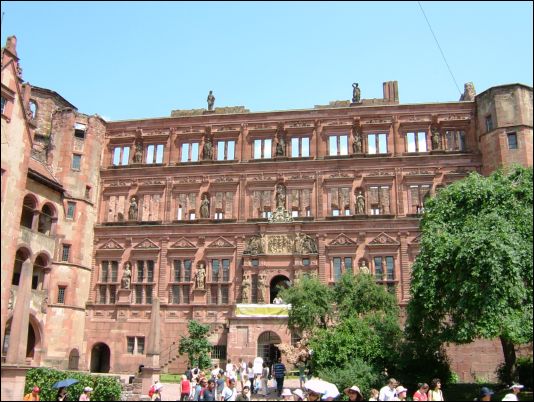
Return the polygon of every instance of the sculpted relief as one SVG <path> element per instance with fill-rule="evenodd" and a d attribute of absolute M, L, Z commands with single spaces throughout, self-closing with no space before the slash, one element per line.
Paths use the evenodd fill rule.
<path fill-rule="evenodd" d="M 318 252 L 316 240 L 312 237 L 303 233 L 298 233 L 295 235 L 291 234 L 273 235 L 260 235 L 252 236 L 246 243 L 244 254 L 252 254 L 250 255 L 265 254 L 277 255 L 286 254 L 314 254 Z"/>

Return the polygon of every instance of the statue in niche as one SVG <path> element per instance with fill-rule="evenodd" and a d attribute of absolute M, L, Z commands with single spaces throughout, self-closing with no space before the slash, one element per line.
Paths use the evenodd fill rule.
<path fill-rule="evenodd" d="M 361 215 L 365 214 L 365 199 L 363 195 L 361 190 L 360 189 L 356 198 L 356 214 Z"/>
<path fill-rule="evenodd" d="M 366 261 L 364 260 L 362 260 L 359 269 L 360 273 L 365 274 L 370 274 L 370 271 L 366 264 Z"/>
<path fill-rule="evenodd" d="M 283 184 L 277 184 L 276 187 L 276 207 L 279 208 L 285 208 L 286 200 L 286 190 Z"/>
<path fill-rule="evenodd" d="M 244 251 L 245 254 L 250 254 L 254 255 L 263 253 L 262 238 L 261 236 L 254 236 L 249 239 Z"/>
<path fill-rule="evenodd" d="M 201 202 L 200 211 L 200 217 L 203 218 L 209 218 L 210 216 L 210 211 L 209 213 L 210 206 L 210 202 L 208 197 L 207 194 L 204 194 Z"/>
<path fill-rule="evenodd" d="M 137 202 L 136 197 L 132 197 L 130 203 L 130 205 L 128 213 L 128 219 L 131 220 L 137 220 L 138 218 L 138 206 Z"/>
<path fill-rule="evenodd" d="M 203 149 L 203 160 L 212 160 L 213 158 L 213 145 L 211 139 L 209 135 L 206 135 L 204 144 Z"/>
<path fill-rule="evenodd" d="M 296 253 L 301 254 L 310 254 L 317 253 L 317 248 L 316 243 L 312 237 L 308 235 L 298 232 L 295 241 L 295 249 Z"/>
<path fill-rule="evenodd" d="M 354 154 L 358 154 L 362 153 L 362 136 L 359 129 L 355 128 L 354 131 L 353 151 Z"/>
<path fill-rule="evenodd" d="M 214 104 L 215 100 L 215 98 L 212 92 L 214 91 L 210 90 L 207 99 L 208 107 L 208 111 L 213 111 Z"/>
<path fill-rule="evenodd" d="M 121 288 L 124 289 L 130 289 L 131 277 L 132 273 L 131 270 L 131 266 L 130 262 L 126 262 L 124 265 L 124 270 L 121 282 Z"/>
<path fill-rule="evenodd" d="M 241 303 L 249 304 L 250 300 L 250 296 L 251 280 L 250 275 L 244 275 L 243 281 L 242 284 L 242 294 Z"/>
<path fill-rule="evenodd" d="M 143 150 L 141 142 L 137 142 L 135 146 L 134 161 L 134 163 L 142 163 L 143 154 Z"/>
<path fill-rule="evenodd" d="M 206 270 L 204 262 L 200 262 L 197 271 L 195 278 L 196 289 L 201 289 L 201 290 L 205 289 L 205 284 Z"/>
<path fill-rule="evenodd" d="M 359 87 L 357 86 L 360 84 L 356 83 L 352 83 L 353 91 L 352 103 L 359 103 L 360 101 L 361 91 Z"/>
<path fill-rule="evenodd" d="M 277 135 L 276 154 L 276 156 L 285 156 L 285 142 L 283 132 L 281 129 L 279 129 Z"/>
<path fill-rule="evenodd" d="M 431 130 L 431 134 L 432 148 L 433 150 L 437 150 L 441 149 L 441 138 L 439 130 L 437 127 L 432 127 Z"/>
<path fill-rule="evenodd" d="M 266 278 L 264 274 L 260 274 L 258 278 L 257 287 L 257 300 L 258 304 L 264 304 L 265 302 L 265 297 L 264 293 L 267 286 L 266 282 Z"/>
<path fill-rule="evenodd" d="M 460 96 L 460 101 L 474 101 L 476 94 L 475 88 L 473 82 L 469 82 L 464 84 L 464 93 Z"/>

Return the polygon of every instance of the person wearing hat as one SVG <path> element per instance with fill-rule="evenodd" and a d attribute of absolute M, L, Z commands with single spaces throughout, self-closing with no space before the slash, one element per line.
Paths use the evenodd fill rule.
<path fill-rule="evenodd" d="M 40 390 L 39 387 L 35 386 L 34 386 L 31 393 L 26 394 L 23 398 L 24 401 L 40 401 L 40 397 L 39 394 Z"/>
<path fill-rule="evenodd" d="M 163 384 L 158 382 L 154 386 L 154 392 L 151 398 L 152 401 L 160 401 L 162 400 L 161 391 L 162 387 L 163 389 Z"/>
<path fill-rule="evenodd" d="M 407 388 L 406 388 L 401 385 L 400 385 L 396 387 L 396 392 L 397 396 L 392 400 L 400 401 L 402 401 L 406 400 L 407 392 Z"/>
<path fill-rule="evenodd" d="M 518 401 L 518 397 L 517 396 L 521 391 L 521 389 L 525 387 L 523 385 L 514 383 L 508 388 L 513 391 L 510 393 L 506 394 L 502 401 Z"/>
<path fill-rule="evenodd" d="M 293 395 L 292 394 L 289 388 L 284 388 L 280 396 L 284 399 L 282 400 L 292 400 Z"/>
<path fill-rule="evenodd" d="M 354 385 L 353 386 L 344 390 L 344 393 L 349 397 L 349 401 L 363 401 L 364 399 L 362 394 L 358 386 Z"/>
<path fill-rule="evenodd" d="M 475 400 L 480 401 L 491 401 L 491 397 L 494 393 L 492 390 L 487 387 L 482 387 L 480 390 L 479 397 Z"/>
<path fill-rule="evenodd" d="M 85 386 L 83 393 L 80 395 L 79 400 L 80 401 L 90 401 L 91 392 L 94 390 L 92 388 L 87 386 L 86 388 Z"/>
<path fill-rule="evenodd" d="M 321 399 L 322 394 L 315 391 L 309 390 L 307 390 L 307 401 L 320 401 Z"/>
<path fill-rule="evenodd" d="M 305 396 L 302 390 L 301 389 L 297 389 L 293 391 L 293 393 L 295 396 L 295 401 L 303 401 L 305 400 Z"/>

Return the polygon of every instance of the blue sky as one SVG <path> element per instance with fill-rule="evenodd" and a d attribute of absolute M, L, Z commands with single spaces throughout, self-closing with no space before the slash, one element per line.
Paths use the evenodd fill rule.
<path fill-rule="evenodd" d="M 334 100 L 349 100 L 352 96 L 352 82 L 358 82 L 364 98 L 381 98 L 383 81 L 398 80 L 400 103 L 456 101 L 460 96 L 439 51 L 417 2 L 25 2 L 3 1 L 2 46 L 9 35 L 16 35 L 24 79 L 34 85 L 56 91 L 86 114 L 98 113 L 107 119 L 116 120 L 169 116 L 172 109 L 206 108 L 207 93 L 212 89 L 216 98 L 215 107 L 242 105 L 253 111 L 305 109 Z M 473 81 L 478 93 L 494 85 L 518 82 L 532 86 L 533 66 L 533 2 L 423 2 L 424 9 L 461 91 L 465 82 Z"/>

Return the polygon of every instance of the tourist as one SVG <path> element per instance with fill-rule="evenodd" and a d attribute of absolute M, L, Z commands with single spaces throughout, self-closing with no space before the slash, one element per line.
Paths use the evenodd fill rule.
<path fill-rule="evenodd" d="M 161 391 L 162 387 L 163 389 L 163 384 L 158 382 L 154 387 L 154 393 L 152 396 L 151 401 L 160 401 L 162 400 Z"/>
<path fill-rule="evenodd" d="M 186 375 L 187 379 L 191 382 L 193 378 L 193 376 L 192 371 L 190 366 L 188 366 L 184 374 Z"/>
<path fill-rule="evenodd" d="M 379 399 L 378 400 L 379 395 L 379 391 L 378 390 L 373 388 L 373 389 L 370 390 L 370 396 L 369 401 L 378 401 Z"/>
<path fill-rule="evenodd" d="M 261 375 L 255 375 L 254 379 L 253 390 L 253 394 L 257 394 L 260 392 L 261 386 Z"/>
<path fill-rule="evenodd" d="M 235 365 L 231 362 L 231 359 L 228 359 L 228 361 L 226 365 L 226 375 L 227 379 L 236 379 L 236 369 Z"/>
<path fill-rule="evenodd" d="M 305 400 L 305 396 L 303 391 L 301 389 L 297 389 L 293 391 L 294 396 L 295 394 L 294 400 L 297 401 L 303 401 Z"/>
<path fill-rule="evenodd" d="M 386 385 L 380 389 L 378 401 L 388 401 L 395 400 L 393 399 L 397 396 L 396 393 L 396 388 L 398 384 L 395 378 L 390 378 L 387 385 Z"/>
<path fill-rule="evenodd" d="M 39 387 L 35 386 L 34 386 L 31 393 L 26 394 L 23 398 L 24 401 L 40 401 L 40 397 L 39 395 L 40 391 Z"/>
<path fill-rule="evenodd" d="M 79 400 L 80 401 L 90 401 L 91 392 L 94 390 L 90 387 L 85 387 L 83 393 L 80 395 Z"/>
<path fill-rule="evenodd" d="M 236 384 L 236 380 L 234 379 L 230 379 L 228 387 L 225 387 L 221 395 L 222 396 L 222 400 L 227 401 L 236 401 L 237 395 Z"/>
<path fill-rule="evenodd" d="M 243 388 L 244 384 L 246 384 L 248 380 L 247 369 L 247 363 L 241 358 L 239 358 L 238 372 L 238 376 L 240 380 L 241 384 L 241 389 Z"/>
<path fill-rule="evenodd" d="M 156 383 L 157 385 L 159 381 L 157 380 L 155 380 L 154 384 L 151 386 L 148 392 L 148 395 L 151 399 L 155 391 L 155 389 Z"/>
<path fill-rule="evenodd" d="M 188 400 L 190 392 L 191 392 L 191 383 L 185 374 L 181 376 L 180 389 L 180 401 L 184 401 Z"/>
<path fill-rule="evenodd" d="M 521 389 L 525 387 L 524 386 L 520 384 L 514 383 L 508 388 L 513 391 L 510 393 L 506 394 L 502 401 L 518 401 L 518 396 L 517 396 L 521 391 Z"/>
<path fill-rule="evenodd" d="M 494 393 L 492 390 L 486 387 L 482 387 L 480 390 L 478 398 L 474 399 L 477 401 L 491 401 L 491 398 Z"/>
<path fill-rule="evenodd" d="M 396 386 L 396 390 L 397 396 L 392 400 L 401 401 L 405 401 L 407 396 L 407 388 L 406 388 L 401 385 L 400 384 L 397 388 Z"/>
<path fill-rule="evenodd" d="M 297 367 L 299 372 L 299 384 L 300 388 L 303 388 L 303 385 L 306 381 L 305 370 L 306 366 L 304 362 L 300 361 L 297 363 Z"/>
<path fill-rule="evenodd" d="M 211 378 L 216 379 L 220 369 L 219 370 L 218 364 L 214 364 L 213 369 L 211 372 Z"/>
<path fill-rule="evenodd" d="M 261 381 L 261 389 L 260 394 L 264 396 L 268 395 L 268 386 L 269 368 L 266 362 L 264 362 L 260 379 Z"/>
<path fill-rule="evenodd" d="M 275 366 L 273 368 L 275 380 L 276 380 L 278 396 L 281 396 L 285 377 L 286 369 L 285 365 L 282 362 L 280 358 L 278 358 L 277 363 L 273 365 Z"/>
<path fill-rule="evenodd" d="M 242 390 L 240 394 L 236 396 L 236 401 L 250 401 L 250 394 L 249 396 L 250 387 L 247 385 L 245 385 Z"/>
<path fill-rule="evenodd" d="M 216 387 L 216 394 L 218 399 L 222 394 L 223 391 L 226 384 L 226 380 L 224 376 L 224 372 L 223 370 L 219 370 L 219 373 L 217 374 Z"/>
<path fill-rule="evenodd" d="M 419 383 L 418 386 L 418 390 L 414 393 L 413 398 L 414 401 L 426 401 L 428 400 L 428 396 L 427 394 L 429 387 L 427 383 Z"/>
<path fill-rule="evenodd" d="M 204 391 L 202 396 L 202 400 L 205 401 L 216 401 L 216 384 L 215 380 L 209 378 L 207 387 Z"/>
<path fill-rule="evenodd" d="M 56 397 L 56 401 L 65 401 L 67 396 L 67 392 L 66 387 L 60 387 L 58 390 Z"/>
<path fill-rule="evenodd" d="M 320 401 L 321 399 L 322 394 L 319 393 L 315 391 L 309 390 L 307 392 L 307 396 L 306 400 L 309 401 Z"/>
<path fill-rule="evenodd" d="M 358 386 L 354 385 L 350 388 L 345 388 L 344 393 L 349 397 L 349 401 L 363 401 L 364 399 L 362 394 Z"/>
<path fill-rule="evenodd" d="M 443 394 L 441 388 L 441 382 L 439 378 L 434 378 L 436 379 L 433 379 L 430 386 L 430 390 L 428 392 L 428 401 L 444 401 Z"/>
<path fill-rule="evenodd" d="M 249 362 L 246 369 L 246 374 L 248 378 L 249 382 L 249 385 L 248 383 L 251 392 L 254 393 L 254 377 L 255 377 L 254 373 L 253 366 L 252 362 Z"/>

